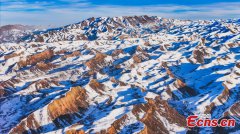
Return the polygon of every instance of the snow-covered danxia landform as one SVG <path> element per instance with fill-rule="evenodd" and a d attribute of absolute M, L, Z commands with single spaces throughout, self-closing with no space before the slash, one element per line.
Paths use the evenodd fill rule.
<path fill-rule="evenodd" d="M 28 134 L 40 133 L 57 134 L 61 133 L 74 134 L 94 133 L 101 134 L 130 134 L 134 133 L 141 134 L 194 133 L 240 133 L 240 19 L 212 20 L 201 20 L 197 21 L 169 19 L 153 16 L 126 16 L 124 17 L 109 17 L 89 18 L 78 23 L 42 31 L 36 31 L 28 32 L 15 40 L 5 40 L 0 45 L 0 133 L 5 134 L 30 133 Z M 236 127 L 200 127 L 188 128 L 186 122 L 186 118 L 191 115 L 199 115 L 202 114 L 210 114 L 211 118 L 222 119 L 236 119 Z"/>

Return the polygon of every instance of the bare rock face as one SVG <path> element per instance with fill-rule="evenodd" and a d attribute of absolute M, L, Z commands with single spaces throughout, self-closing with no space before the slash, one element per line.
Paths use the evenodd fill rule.
<path fill-rule="evenodd" d="M 119 84 L 121 86 L 126 86 L 127 84 L 121 81 L 117 80 L 116 79 L 112 77 L 110 80 L 112 82 L 116 84 Z"/>
<path fill-rule="evenodd" d="M 239 118 L 240 116 L 240 102 L 237 102 L 233 105 L 232 105 L 230 109 L 225 113 L 223 114 L 226 116 L 230 116 Z"/>
<path fill-rule="evenodd" d="M 152 134 L 167 133 L 170 131 L 168 129 L 164 127 L 164 123 L 163 120 L 160 119 L 160 116 L 164 117 L 170 124 L 174 123 L 175 124 L 182 127 L 186 127 L 186 121 L 184 117 L 185 116 L 180 115 L 175 109 L 171 108 L 167 102 L 163 100 L 162 100 L 158 97 L 154 100 L 150 99 L 149 98 L 148 103 L 144 104 L 136 105 L 132 111 L 135 116 L 139 117 L 141 112 L 142 112 L 143 110 L 144 114 L 143 118 L 138 119 L 145 124 L 145 128 L 139 133 L 144 134 Z"/>
<path fill-rule="evenodd" d="M 97 92 L 97 93 L 102 94 L 103 94 L 102 91 L 104 91 L 104 84 L 99 83 L 97 80 L 93 79 L 92 79 L 89 84 L 89 86 Z"/>
<path fill-rule="evenodd" d="M 67 129 L 66 134 L 84 134 L 86 133 L 82 130 L 68 130 Z"/>
<path fill-rule="evenodd" d="M 225 101 L 229 98 L 230 94 L 229 88 L 223 83 L 224 89 L 222 93 L 218 98 L 220 102 L 224 102 Z"/>
<path fill-rule="evenodd" d="M 236 67 L 240 68 L 240 62 L 236 64 Z"/>
<path fill-rule="evenodd" d="M 13 91 L 9 89 L 14 89 L 14 84 L 16 84 L 20 82 L 20 80 L 18 79 L 11 78 L 11 79 L 4 81 L 0 82 L 0 98 L 11 94 L 12 92 L 13 94 Z"/>
<path fill-rule="evenodd" d="M 205 40 L 201 42 L 200 45 L 197 46 L 193 52 L 193 59 L 198 63 L 203 64 L 205 63 L 205 59 L 206 57 L 210 57 L 212 55 L 211 53 L 211 49 L 203 45 L 205 41 Z"/>
<path fill-rule="evenodd" d="M 110 127 L 104 130 L 102 130 L 99 132 L 96 133 L 98 134 L 114 134 L 118 133 L 121 129 L 121 127 L 123 127 L 125 120 L 126 122 L 128 117 L 129 116 L 125 115 L 120 118 L 116 120 L 112 123 Z"/>
<path fill-rule="evenodd" d="M 167 127 L 165 126 L 167 122 L 171 124 L 173 123 L 176 124 L 181 127 L 186 127 L 186 122 L 185 117 L 181 115 L 166 102 L 168 101 L 161 100 L 159 96 L 154 99 L 150 99 L 149 98 L 148 103 L 144 104 L 135 105 L 132 111 L 133 116 L 140 122 L 144 123 L 144 129 L 143 129 L 138 133 L 143 134 L 151 134 L 168 133 L 169 131 Z M 121 132 L 122 129 L 130 119 L 129 120 L 129 115 L 125 114 L 120 118 L 114 121 L 111 125 L 111 126 L 106 129 L 96 133 L 103 134 L 113 134 Z M 164 117 L 164 120 L 161 120 L 161 117 Z M 131 130 L 127 131 L 131 133 Z"/>
<path fill-rule="evenodd" d="M 55 119 L 63 115 L 74 113 L 79 111 L 84 110 L 88 107 L 88 103 L 86 101 L 87 96 L 86 91 L 86 90 L 80 87 L 74 87 L 62 98 L 58 98 L 60 99 L 55 100 L 51 103 L 48 106 L 48 110 L 49 116 L 53 119 Z"/>
<path fill-rule="evenodd" d="M 136 63 L 140 63 L 144 61 L 149 59 L 149 55 L 140 47 L 138 46 L 136 50 L 136 51 L 140 53 L 134 55 L 133 58 L 134 62 Z"/>
<path fill-rule="evenodd" d="M 10 133 L 11 134 L 16 134 L 29 133 L 27 132 L 34 133 L 38 133 L 38 132 L 37 128 L 38 129 L 41 127 L 35 119 L 33 114 L 32 114 L 28 116 L 26 120 L 22 121 L 18 126 L 14 127 Z M 25 128 L 29 128 L 29 130 L 27 129 Z"/>
<path fill-rule="evenodd" d="M 228 44 L 227 44 L 230 48 L 237 47 L 239 47 L 240 45 L 240 43 L 230 43 Z"/>
<path fill-rule="evenodd" d="M 194 54 L 194 58 L 198 61 L 196 62 L 203 63 L 204 63 L 204 53 L 203 52 L 199 50 L 195 50 L 193 54 Z"/>
<path fill-rule="evenodd" d="M 101 53 L 97 53 L 95 57 L 87 62 L 86 63 L 86 67 L 87 65 L 90 69 L 95 70 L 99 70 L 100 69 L 99 66 L 100 66 L 104 63 L 104 59 L 106 56 L 106 55 Z"/>
<path fill-rule="evenodd" d="M 13 53 L 9 55 L 4 56 L 4 59 L 7 60 L 11 58 L 19 56 L 23 54 L 25 52 L 20 52 L 22 53 Z"/>
<path fill-rule="evenodd" d="M 58 81 L 46 79 L 42 79 L 32 84 L 35 84 L 35 88 L 38 90 L 42 89 L 51 88 L 52 86 L 50 85 L 54 85 L 59 86 L 60 85 Z"/>
<path fill-rule="evenodd" d="M 113 51 L 111 56 L 115 57 L 119 55 L 119 54 L 123 54 L 124 53 L 122 49 L 117 49 L 119 50 L 115 50 L 114 53 Z"/>
<path fill-rule="evenodd" d="M 18 64 L 18 65 L 20 68 L 25 67 L 28 65 L 32 65 L 36 64 L 41 61 L 47 60 L 52 58 L 54 54 L 53 50 L 49 49 L 47 50 L 42 52 L 34 55 L 28 56 L 26 60 L 19 61 Z"/>
<path fill-rule="evenodd" d="M 133 59 L 135 63 L 139 63 L 143 62 L 143 61 L 148 59 L 148 55 L 143 53 L 141 54 L 135 55 L 134 54 Z"/>
<path fill-rule="evenodd" d="M 76 57 L 81 55 L 80 51 L 75 51 L 70 54 L 64 55 L 62 58 L 64 59 L 72 57 Z"/>
<path fill-rule="evenodd" d="M 40 62 L 39 62 L 34 66 L 31 68 L 30 69 L 31 72 L 38 71 L 38 70 L 41 71 L 47 71 L 52 69 L 56 67 L 57 66 L 51 63 L 45 63 L 42 61 Z"/>

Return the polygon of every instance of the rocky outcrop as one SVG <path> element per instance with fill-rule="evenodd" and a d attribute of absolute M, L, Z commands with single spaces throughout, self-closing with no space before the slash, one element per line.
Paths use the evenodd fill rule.
<path fill-rule="evenodd" d="M 140 63 L 144 61 L 149 59 L 148 55 L 147 55 L 143 53 L 141 54 L 135 55 L 134 54 L 133 59 L 135 63 Z"/>
<path fill-rule="evenodd" d="M 21 81 L 19 79 L 11 78 L 11 79 L 4 81 L 0 82 L 0 97 L 6 96 L 14 92 L 13 88 L 14 89 L 15 88 L 15 84 L 19 83 Z"/>
<path fill-rule="evenodd" d="M 240 47 L 240 43 L 228 43 L 227 46 L 229 46 L 231 48 L 236 47 Z"/>
<path fill-rule="evenodd" d="M 159 19 L 155 16 L 149 16 L 143 15 L 145 16 L 134 16 L 112 17 L 114 18 L 108 17 L 107 19 L 102 17 L 96 18 L 90 18 L 79 23 L 74 24 L 59 28 L 49 30 L 49 31 L 42 32 L 41 34 L 35 34 L 31 35 L 28 37 L 30 41 L 41 42 L 50 42 L 65 41 L 86 40 L 91 40 L 100 39 L 98 38 L 113 40 L 117 38 L 120 39 L 135 38 L 140 37 L 139 32 L 143 30 L 135 30 L 131 32 L 123 31 L 119 31 L 119 30 L 128 28 L 128 26 L 135 28 L 144 28 L 144 26 L 148 26 L 151 30 L 156 31 L 158 31 L 160 27 L 158 23 L 159 23 Z M 79 30 L 83 31 L 77 34 L 73 34 L 75 30 Z M 150 33 L 150 31 L 145 31 L 144 34 L 146 34 Z M 97 32 L 92 32 L 93 28 Z M 100 33 L 105 33 L 104 32 L 109 34 L 102 34 Z M 152 25 L 147 25 L 150 24 Z"/>
<path fill-rule="evenodd" d="M 235 103 L 234 103 L 227 112 L 224 113 L 225 118 L 227 116 L 231 116 L 239 119 L 240 121 L 240 101 L 239 101 Z"/>
<path fill-rule="evenodd" d="M 42 79 L 32 83 L 31 85 L 34 85 L 35 89 L 38 90 L 43 89 L 50 88 L 53 86 L 51 85 L 59 86 L 60 85 L 58 81 L 49 79 L 44 78 L 46 79 Z"/>
<path fill-rule="evenodd" d="M 216 107 L 214 102 L 211 103 L 211 104 L 205 107 L 204 115 L 205 114 L 211 114 L 215 107 Z"/>
<path fill-rule="evenodd" d="M 191 62 L 196 63 L 204 64 L 205 62 L 205 58 L 211 56 L 210 48 L 207 47 L 202 43 L 206 41 L 202 41 L 197 47 L 196 46 L 193 52 L 193 59 L 190 59 Z"/>
<path fill-rule="evenodd" d="M 224 84 L 222 84 L 224 88 L 222 92 L 217 98 L 219 102 L 223 104 L 229 99 L 231 92 L 227 86 L 223 83 Z M 215 102 L 212 102 L 211 104 L 205 107 L 205 109 L 204 113 L 209 114 L 211 114 L 214 109 L 216 106 Z"/>
<path fill-rule="evenodd" d="M 169 131 L 164 124 L 167 122 L 171 124 L 176 124 L 181 127 L 186 127 L 186 122 L 185 117 L 184 117 L 177 112 L 176 110 L 169 106 L 169 105 L 166 100 L 161 100 L 160 97 L 156 97 L 153 101 L 153 99 L 148 99 L 148 103 L 144 104 L 139 104 L 135 106 L 134 107 L 132 111 L 133 113 L 139 120 L 140 121 L 144 123 L 145 127 L 140 133 L 143 134 L 151 134 L 168 133 Z M 145 115 L 142 117 L 140 116 L 142 112 Z M 165 120 L 161 120 L 161 118 L 165 118 Z"/>
<path fill-rule="evenodd" d="M 224 89 L 221 95 L 218 96 L 218 100 L 223 103 L 228 99 L 230 95 L 230 91 L 228 87 L 223 83 L 222 86 L 223 84 Z"/>
<path fill-rule="evenodd" d="M 186 122 L 185 117 L 184 117 L 178 113 L 175 109 L 171 108 L 167 102 L 168 101 L 161 100 L 159 96 L 154 99 L 148 99 L 148 103 L 135 105 L 132 111 L 134 117 L 135 115 L 137 119 L 144 124 L 144 128 L 145 129 L 141 130 L 140 134 L 152 134 L 167 133 L 169 132 L 168 127 L 170 126 L 166 126 L 165 127 L 166 123 L 172 124 L 176 124 L 178 126 L 183 128 L 186 127 Z M 120 118 L 114 121 L 111 125 L 111 126 L 105 129 L 98 132 L 96 133 L 99 134 L 115 134 L 121 132 L 122 128 L 128 123 L 130 119 L 128 114 L 125 114 Z M 164 118 L 164 120 L 160 119 Z"/>
<path fill-rule="evenodd" d="M 95 70 L 99 70 L 100 69 L 99 65 L 100 67 L 104 62 L 104 58 L 106 58 L 106 55 L 101 53 L 97 53 L 95 57 L 87 62 L 86 63 L 86 67 L 87 65 L 90 69 Z"/>
<path fill-rule="evenodd" d="M 42 61 L 40 62 L 39 62 L 34 66 L 31 68 L 30 69 L 31 72 L 40 71 L 44 71 L 44 72 L 52 69 L 56 67 L 57 66 L 52 63 L 46 63 Z"/>
<path fill-rule="evenodd" d="M 87 95 L 86 90 L 80 87 L 74 87 L 68 92 L 67 92 L 65 96 L 54 101 L 48 105 L 48 111 L 49 115 L 53 120 L 63 115 L 71 114 L 74 113 L 79 112 L 83 112 L 86 108 L 87 110 L 88 105 L 89 105 L 87 101 Z"/>
<path fill-rule="evenodd" d="M 76 57 L 81 55 L 80 51 L 75 51 L 70 54 L 64 55 L 62 58 L 62 59 L 66 59 L 72 57 Z"/>
<path fill-rule="evenodd" d="M 21 55 L 25 53 L 23 52 L 19 53 L 14 53 L 7 55 L 4 56 L 4 59 L 7 60 L 11 58 L 13 58 Z"/>
<path fill-rule="evenodd" d="M 127 121 L 128 115 L 125 115 L 120 118 L 116 120 L 112 123 L 110 127 L 104 130 L 100 130 L 102 131 L 95 133 L 98 134 L 116 134 L 117 133 L 122 129 L 120 128 L 124 126 L 124 122 Z"/>
<path fill-rule="evenodd" d="M 138 54 L 134 54 L 133 58 L 132 56 L 134 62 L 136 63 L 140 63 L 144 61 L 149 59 L 149 54 L 148 56 L 147 52 L 145 52 L 142 48 L 138 46 L 136 49 L 137 52 L 140 52 Z"/>
<path fill-rule="evenodd" d="M 176 82 L 174 84 L 177 89 L 181 92 L 183 92 L 181 93 L 185 96 L 193 96 L 197 95 L 197 94 L 194 89 L 193 89 L 185 84 L 183 81 L 184 80 L 176 79 Z"/>
<path fill-rule="evenodd" d="M 17 134 L 32 133 L 39 133 L 40 131 L 41 126 L 39 124 L 35 119 L 33 114 L 30 115 L 24 120 L 10 131 L 10 134 Z"/>
<path fill-rule="evenodd" d="M 238 63 L 236 63 L 236 67 L 239 68 L 240 68 L 240 62 Z"/>
<path fill-rule="evenodd" d="M 181 92 L 183 98 L 190 96 L 194 96 L 198 94 L 195 90 L 187 85 L 184 81 L 185 80 L 182 80 L 176 76 L 174 74 L 171 70 L 167 65 L 167 63 L 162 63 L 162 65 L 166 70 L 167 75 L 172 78 L 174 79 L 173 86 Z M 172 97 L 179 99 L 176 95 L 175 97 L 175 93 L 171 91 L 171 89 L 168 85 L 167 91 L 166 89 L 167 94 L 171 96 Z"/>
<path fill-rule="evenodd" d="M 195 60 L 196 58 L 196 61 L 202 64 L 204 63 L 204 52 L 203 52 L 199 50 L 195 50 L 194 52 L 193 50 L 193 56 Z"/>
<path fill-rule="evenodd" d="M 98 93 L 102 95 L 104 93 L 102 93 L 104 90 L 104 84 L 99 83 L 96 79 L 92 79 L 89 84 L 90 87 Z"/>
<path fill-rule="evenodd" d="M 126 86 L 127 84 L 119 80 L 117 80 L 113 77 L 109 80 L 112 82 L 121 86 Z"/>
<path fill-rule="evenodd" d="M 42 61 L 51 59 L 53 57 L 54 53 L 54 51 L 50 49 L 49 49 L 47 50 L 46 50 L 40 53 L 34 55 L 28 56 L 26 60 L 22 60 L 18 62 L 18 65 L 20 68 L 25 67 L 28 65 L 33 65 L 37 64 L 37 63 Z"/>
<path fill-rule="evenodd" d="M 67 129 L 66 134 L 84 134 L 86 133 L 82 130 L 68 130 Z"/>
<path fill-rule="evenodd" d="M 111 56 L 116 57 L 120 54 L 123 54 L 124 53 L 122 49 L 118 49 L 118 50 L 113 51 L 111 55 Z"/>

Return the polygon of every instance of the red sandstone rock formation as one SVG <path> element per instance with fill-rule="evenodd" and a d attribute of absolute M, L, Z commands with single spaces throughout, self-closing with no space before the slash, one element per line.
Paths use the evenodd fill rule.
<path fill-rule="evenodd" d="M 33 65 L 38 63 L 39 62 L 50 59 L 52 58 L 54 54 L 53 50 L 49 49 L 47 50 L 46 50 L 40 53 L 34 55 L 28 56 L 26 60 L 22 60 L 18 62 L 18 65 L 20 68 L 25 67 L 28 65 Z"/>

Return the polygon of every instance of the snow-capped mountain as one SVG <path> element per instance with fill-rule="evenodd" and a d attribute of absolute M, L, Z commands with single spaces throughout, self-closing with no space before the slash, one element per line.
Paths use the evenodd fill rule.
<path fill-rule="evenodd" d="M 33 32 L 21 37 L 20 43 L 0 43 L 0 101 L 1 105 L 0 112 L 0 133 L 9 133 L 13 134 L 20 133 L 57 133 L 78 134 L 91 133 L 106 134 L 125 133 L 154 134 L 177 133 L 240 133 L 240 127 L 240 19 L 200 21 L 169 19 L 152 16 L 126 16 L 124 17 L 108 17 L 90 18 L 81 22 L 54 29 L 49 29 L 45 31 Z M 236 127 L 203 127 L 187 128 L 186 118 L 191 115 L 198 115 L 200 114 L 210 114 L 212 118 L 222 119 L 231 118 L 236 120 Z"/>
<path fill-rule="evenodd" d="M 27 35 L 32 33 L 34 31 L 40 28 L 41 29 L 43 29 L 39 26 L 35 26 L 21 25 L 18 24 L 14 25 L 9 25 L 1 26 L 0 29 L 0 43 L 18 42 L 22 40 L 20 39 Z"/>

